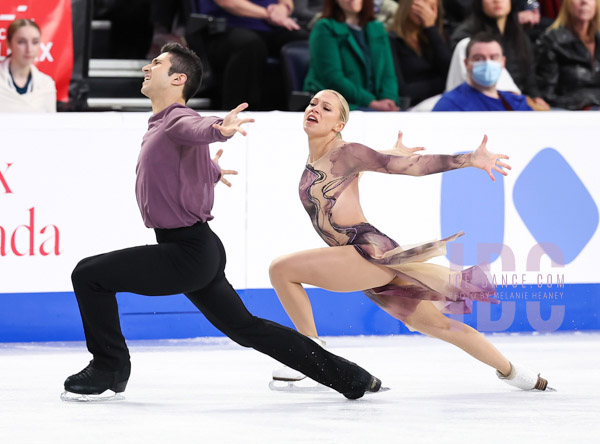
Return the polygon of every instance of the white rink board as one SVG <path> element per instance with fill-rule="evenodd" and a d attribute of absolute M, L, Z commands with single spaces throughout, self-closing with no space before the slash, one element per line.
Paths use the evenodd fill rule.
<path fill-rule="evenodd" d="M 71 291 L 70 272 L 81 258 L 106 251 L 154 242 L 153 231 L 144 228 L 135 200 L 134 188 L 136 160 L 150 113 L 85 113 L 46 115 L 2 115 L 0 122 L 0 171 L 11 192 L 0 183 L 0 225 L 5 231 L 4 254 L 0 256 L 0 293 Z M 212 150 L 226 149 L 221 161 L 222 167 L 239 170 L 239 176 L 232 178 L 233 188 L 218 185 L 212 226 L 224 242 L 228 255 L 227 275 L 235 288 L 269 288 L 268 265 L 279 255 L 303 249 L 323 247 L 299 201 L 297 187 L 307 156 L 306 137 L 302 130 L 302 113 L 248 113 L 257 122 L 248 126 L 248 137 L 237 135 L 230 141 L 213 145 Z M 403 129 L 407 146 L 424 145 L 429 153 L 451 154 L 476 148 L 485 132 L 489 137 L 488 149 L 510 155 L 513 172 L 504 180 L 505 206 L 504 243 L 512 249 L 517 259 L 517 270 L 525 270 L 525 259 L 535 240 L 517 213 L 511 198 L 514 184 L 519 173 L 542 148 L 552 147 L 559 151 L 587 188 L 597 206 L 600 201 L 600 181 L 597 170 L 600 159 L 600 121 L 595 113 L 561 112 L 539 113 L 372 113 L 353 112 L 344 135 L 344 140 L 360 142 L 377 149 L 388 149 L 393 145 L 398 130 Z M 361 198 L 365 214 L 370 222 L 403 245 L 440 237 L 440 175 L 417 178 L 368 173 L 361 180 Z M 569 283 L 598 283 L 597 265 L 600 254 L 600 236 L 597 231 L 579 255 L 561 271 Z M 54 254 L 53 225 L 59 233 L 59 256 Z M 34 218 L 33 244 L 24 225 L 29 225 L 33 207 Z M 548 260 L 542 260 L 542 273 L 557 273 Z M 10 238 L 16 229 L 16 249 L 20 257 L 11 249 Z M 501 265 L 497 261 L 492 264 L 492 272 Z"/>

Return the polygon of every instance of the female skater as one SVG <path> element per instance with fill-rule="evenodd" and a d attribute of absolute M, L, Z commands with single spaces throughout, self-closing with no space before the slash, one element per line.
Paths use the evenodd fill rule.
<path fill-rule="evenodd" d="M 483 169 L 494 180 L 492 170 L 505 175 L 510 166 L 503 162 L 509 156 L 491 153 L 486 149 L 487 136 L 473 153 L 458 155 L 418 155 L 403 145 L 400 133 L 393 151 L 379 152 L 360 144 L 343 142 L 340 134 L 349 117 L 348 104 L 342 95 L 332 90 L 323 90 L 314 96 L 305 112 L 303 125 L 309 141 L 309 158 L 300 182 L 300 198 L 316 230 L 329 247 L 299 252 L 277 258 L 270 267 L 271 281 L 285 309 L 299 332 L 319 342 L 310 302 L 301 284 L 309 284 L 333 291 L 346 292 L 361 290 L 383 310 L 406 324 L 410 329 L 452 343 L 486 364 L 496 369 L 498 377 L 510 384 L 525 390 L 545 390 L 548 382 L 532 371 L 510 363 L 484 336 L 469 326 L 447 317 L 441 313 L 469 313 L 473 300 L 500 303 L 490 297 L 496 293 L 483 270 L 477 266 L 458 272 L 424 261 L 445 254 L 446 243 L 462 236 L 462 232 L 442 240 L 425 243 L 404 250 L 394 241 L 368 223 L 361 209 L 358 196 L 358 179 L 361 172 L 368 171 L 419 176 L 468 167 Z M 290 381 L 303 379 L 303 375 L 284 367 L 273 371 L 273 379 Z"/>

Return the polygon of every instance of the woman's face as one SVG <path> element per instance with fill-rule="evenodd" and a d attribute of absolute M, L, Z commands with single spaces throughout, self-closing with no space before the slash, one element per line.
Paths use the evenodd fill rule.
<path fill-rule="evenodd" d="M 592 20 L 596 12 L 597 3 L 596 0 L 571 0 L 568 9 L 569 13 L 572 17 L 578 21 L 584 22 L 588 22 Z"/>
<path fill-rule="evenodd" d="M 343 10 L 346 15 L 351 14 L 357 14 L 362 10 L 363 0 L 336 0 L 341 9 Z"/>
<path fill-rule="evenodd" d="M 336 95 L 328 91 L 321 91 L 314 96 L 305 110 L 303 128 L 308 135 L 320 136 L 329 134 L 333 132 L 338 132 L 342 130 L 344 125 L 341 119 L 340 107 L 339 100 Z"/>
<path fill-rule="evenodd" d="M 511 0 L 482 0 L 483 13 L 487 16 L 495 19 L 508 16 L 511 10 Z"/>
<path fill-rule="evenodd" d="M 8 42 L 8 47 L 11 51 L 11 62 L 15 62 L 21 66 L 25 66 L 33 64 L 39 52 L 41 34 L 34 26 L 27 25 L 20 28 L 14 33 L 10 42 Z"/>

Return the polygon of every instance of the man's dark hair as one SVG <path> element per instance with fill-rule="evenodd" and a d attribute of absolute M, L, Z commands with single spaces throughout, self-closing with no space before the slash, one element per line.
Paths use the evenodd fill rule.
<path fill-rule="evenodd" d="M 474 44 L 479 43 L 486 43 L 497 42 L 501 48 L 504 54 L 504 48 L 499 36 L 495 34 L 488 32 L 479 32 L 472 37 L 469 42 L 466 49 L 466 58 L 469 59 L 471 49 Z"/>
<path fill-rule="evenodd" d="M 184 73 L 187 77 L 183 90 L 183 97 L 186 102 L 197 93 L 200 87 L 203 74 L 203 67 L 200 59 L 195 52 L 188 48 L 176 43 L 167 43 L 161 47 L 160 53 L 169 53 L 171 64 L 168 74 L 169 76 L 176 73 Z"/>

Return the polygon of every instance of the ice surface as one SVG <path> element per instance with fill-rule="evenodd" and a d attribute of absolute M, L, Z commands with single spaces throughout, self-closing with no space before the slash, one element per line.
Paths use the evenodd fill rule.
<path fill-rule="evenodd" d="M 499 381 L 493 371 L 453 346 L 423 336 L 351 337 L 326 337 L 330 350 L 358 363 L 383 380 L 393 390 L 354 401 L 347 400 L 337 393 L 286 393 L 269 391 L 268 384 L 275 361 L 252 350 L 244 349 L 225 339 L 208 338 L 171 341 L 131 341 L 132 375 L 123 401 L 107 403 L 66 403 L 59 399 L 65 377 L 82 369 L 90 358 L 83 343 L 0 344 L 0 443 L 17 443 L 299 443 L 597 443 L 600 429 L 600 333 L 543 335 L 500 335 L 489 337 L 511 360 L 538 370 L 558 391 L 554 393 L 522 392 Z"/>

